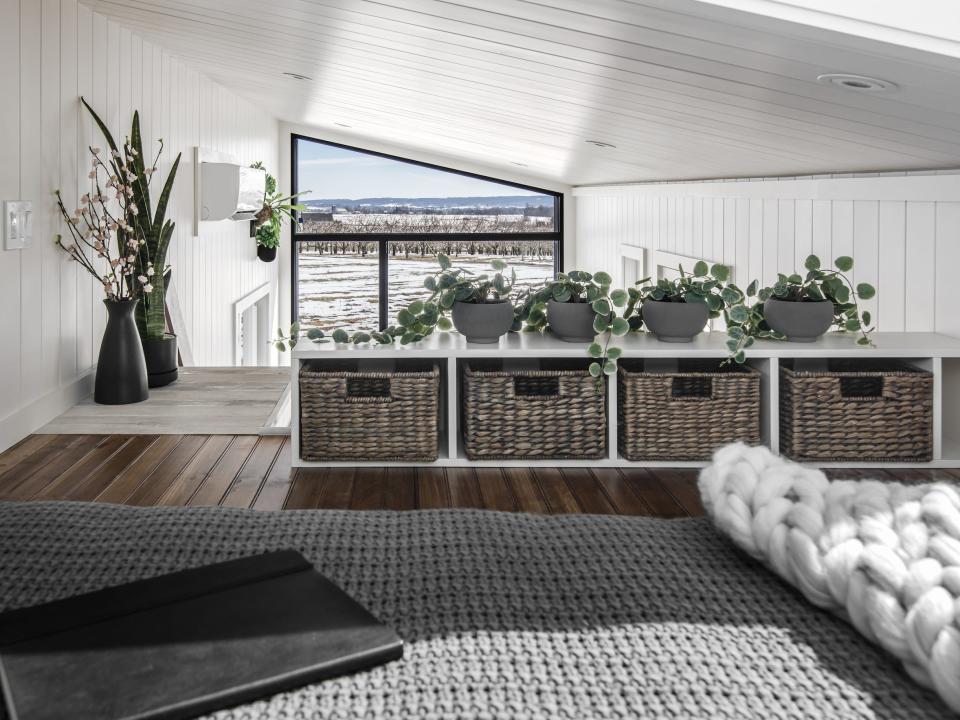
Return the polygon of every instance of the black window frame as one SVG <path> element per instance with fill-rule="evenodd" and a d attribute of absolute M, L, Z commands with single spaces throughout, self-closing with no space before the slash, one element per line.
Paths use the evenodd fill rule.
<path fill-rule="evenodd" d="M 296 220 L 291 219 L 291 319 L 298 322 L 299 314 L 298 243 L 337 240 L 356 241 L 361 238 L 378 244 L 378 302 L 379 324 L 381 331 L 389 326 L 389 262 L 388 243 L 409 238 L 428 239 L 435 237 L 435 241 L 467 242 L 480 239 L 493 240 L 538 240 L 554 242 L 554 274 L 563 271 L 564 224 L 564 194 L 559 192 L 449 167 L 411 159 L 296 133 L 291 133 L 291 192 L 297 194 L 299 186 L 297 141 L 303 140 L 436 170 L 496 183 L 502 185 L 539 193 L 554 198 L 554 229 L 549 232 L 511 233 L 307 233 L 297 232 Z"/>

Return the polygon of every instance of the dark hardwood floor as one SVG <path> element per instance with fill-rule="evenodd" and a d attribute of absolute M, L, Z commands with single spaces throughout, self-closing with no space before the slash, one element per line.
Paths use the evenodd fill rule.
<path fill-rule="evenodd" d="M 0 500 L 68 500 L 110 502 L 146 506 L 224 506 L 275 510 L 314 508 L 373 510 L 380 509 L 476 508 L 541 513 L 587 513 L 653 516 L 667 518 L 703 515 L 696 487 L 696 469 L 477 468 L 346 468 L 290 470 L 289 440 L 277 437 L 210 435 L 32 435 L 0 455 Z M 909 481 L 960 480 L 959 470 L 903 470 L 889 471 L 830 470 L 831 477 L 870 477 Z"/>

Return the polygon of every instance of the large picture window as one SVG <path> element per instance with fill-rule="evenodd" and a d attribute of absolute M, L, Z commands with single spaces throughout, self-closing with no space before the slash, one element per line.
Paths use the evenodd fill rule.
<path fill-rule="evenodd" d="M 293 312 L 303 328 L 371 330 L 389 326 L 399 309 L 423 294 L 423 278 L 437 268 L 436 256 L 446 252 L 458 266 L 476 272 L 486 272 L 493 257 L 505 259 L 517 272 L 517 286 L 532 285 L 552 276 L 561 268 L 562 226 L 562 194 L 300 136 L 292 136 L 293 189 L 306 209 L 294 217 Z"/>

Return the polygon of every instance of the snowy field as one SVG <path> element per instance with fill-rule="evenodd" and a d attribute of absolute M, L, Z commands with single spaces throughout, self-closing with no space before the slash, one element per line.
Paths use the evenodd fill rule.
<path fill-rule="evenodd" d="M 378 255 L 374 252 L 366 255 L 319 255 L 304 252 L 299 255 L 299 319 L 303 329 L 316 327 L 327 331 L 342 327 L 347 330 L 378 330 Z M 394 322 L 396 313 L 411 302 L 425 297 L 424 277 L 439 270 L 435 257 L 415 257 L 392 256 L 389 260 L 389 281 L 390 321 Z M 517 273 L 517 287 L 537 284 L 553 276 L 553 258 L 504 258 Z M 489 264 L 493 256 L 477 256 L 453 258 L 454 265 L 478 274 L 492 272 Z"/>
<path fill-rule="evenodd" d="M 405 233 L 442 233 L 465 232 L 471 233 L 496 232 L 541 232 L 552 229 L 553 221 L 551 217 L 524 217 L 523 213 L 495 215 L 455 214 L 351 213 L 336 213 L 333 221 L 305 220 L 301 223 L 300 232 L 313 234 L 390 232 Z"/>

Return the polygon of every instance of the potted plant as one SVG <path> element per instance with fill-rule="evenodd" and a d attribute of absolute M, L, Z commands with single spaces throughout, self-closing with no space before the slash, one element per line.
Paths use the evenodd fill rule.
<path fill-rule="evenodd" d="M 291 202 L 308 191 L 286 196 L 277 190 L 277 182 L 275 177 L 267 173 L 266 178 L 263 204 L 261 209 L 252 221 L 257 244 L 257 254 L 259 259 L 264 262 L 272 262 L 276 259 L 283 222 L 292 218 L 294 212 L 304 210 L 305 206 Z M 257 169 L 264 169 L 262 162 L 256 162 L 250 166 Z"/>
<path fill-rule="evenodd" d="M 726 306 L 724 295 L 725 284 L 729 277 L 729 267 L 715 263 L 711 268 L 706 262 L 700 261 L 695 264 L 692 274 L 685 273 L 681 265 L 678 278 L 672 279 L 661 279 L 653 284 L 648 277 L 636 283 L 641 303 L 642 320 L 648 329 L 661 341 L 679 343 L 689 342 L 704 329 L 708 319 L 719 317 Z"/>
<path fill-rule="evenodd" d="M 777 282 L 771 287 L 760 290 L 757 296 L 762 305 L 762 314 L 770 328 L 792 342 L 813 342 L 835 325 L 843 330 L 860 333 L 859 344 L 869 344 L 868 327 L 871 322 L 870 312 L 859 312 L 858 299 L 866 300 L 874 297 L 876 290 L 869 283 L 859 283 L 855 288 L 845 274 L 852 269 L 854 260 L 847 256 L 838 257 L 834 262 L 835 269 L 822 269 L 820 259 L 815 255 L 810 255 L 805 260 L 806 275 L 793 274 L 789 275 L 779 274 Z"/>
<path fill-rule="evenodd" d="M 89 175 L 99 183 L 97 170 L 102 170 L 108 178 L 104 189 L 113 192 L 122 209 L 120 216 L 107 224 L 117 224 L 117 239 L 139 269 L 150 269 L 139 286 L 143 289 L 134 316 L 146 360 L 149 387 L 161 387 L 176 380 L 178 372 L 176 335 L 166 332 L 166 293 L 169 285 L 170 269 L 166 264 L 166 258 L 175 223 L 165 217 L 170 196 L 181 157 L 178 152 L 154 208 L 150 192 L 157 162 L 165 147 L 161 138 L 157 153 L 150 165 L 146 164 L 142 145 L 138 112 L 134 112 L 130 136 L 125 141 L 122 149 L 117 146 L 110 131 L 86 101 L 81 99 L 105 138 L 110 151 L 106 163 L 96 156 L 98 162 Z M 136 277 L 126 275 L 126 281 L 132 285 Z"/>
<path fill-rule="evenodd" d="M 56 235 L 55 244 L 97 280 L 104 290 L 108 318 L 99 353 L 96 373 L 94 398 L 97 403 L 115 405 L 135 403 L 148 399 L 148 370 L 136 319 L 139 302 L 152 294 L 155 283 L 155 264 L 150 252 L 151 243 L 138 220 L 142 198 L 134 187 L 144 176 L 133 169 L 135 148 L 128 142 L 123 156 L 113 151 L 105 163 L 100 148 L 90 147 L 92 169 L 88 173 L 93 189 L 80 198 L 80 206 L 70 214 L 59 190 L 55 192 L 57 205 L 72 238 L 65 243 L 61 234 Z"/>
<path fill-rule="evenodd" d="M 558 339 L 568 342 L 581 343 L 593 342 L 597 333 L 594 328 L 596 313 L 592 305 L 598 299 L 609 298 L 611 278 L 606 272 L 592 273 L 576 270 L 566 273 L 560 273 L 552 280 L 546 281 L 542 286 L 530 289 L 524 296 L 520 311 L 520 319 L 526 322 L 526 331 L 542 331 L 549 328 Z M 625 291 L 619 290 L 613 292 L 620 293 Z"/>

